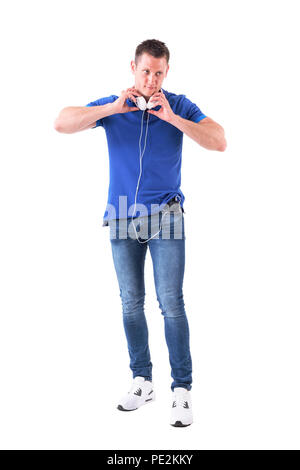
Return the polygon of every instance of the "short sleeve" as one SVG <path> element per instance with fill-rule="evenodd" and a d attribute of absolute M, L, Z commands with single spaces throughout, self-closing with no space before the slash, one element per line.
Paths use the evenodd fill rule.
<path fill-rule="evenodd" d="M 114 95 L 111 95 L 107 97 L 103 97 L 91 102 L 84 106 L 88 107 L 95 106 L 100 106 L 105 104 L 114 102 L 117 98 L 118 100 L 118 96 Z M 99 126 L 102 126 L 103 128 L 104 120 L 106 118 L 102 118 L 96 121 L 96 125 L 92 128 L 95 128 Z"/>
<path fill-rule="evenodd" d="M 190 120 L 196 123 L 200 122 L 203 118 L 207 117 L 200 109 L 197 105 L 184 96 L 182 106 L 183 104 L 183 117 L 188 120 Z"/>

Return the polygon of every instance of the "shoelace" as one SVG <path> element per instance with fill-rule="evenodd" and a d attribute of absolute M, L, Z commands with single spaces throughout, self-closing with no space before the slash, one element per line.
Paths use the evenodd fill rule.
<path fill-rule="evenodd" d="M 188 401 L 183 395 L 179 394 L 175 394 L 175 397 L 173 401 L 175 402 L 175 405 L 176 407 L 179 406 L 186 408 L 186 402 L 188 405 Z"/>
<path fill-rule="evenodd" d="M 130 394 L 134 394 L 140 390 L 141 390 L 141 388 L 140 384 L 133 383 L 128 393 Z"/>

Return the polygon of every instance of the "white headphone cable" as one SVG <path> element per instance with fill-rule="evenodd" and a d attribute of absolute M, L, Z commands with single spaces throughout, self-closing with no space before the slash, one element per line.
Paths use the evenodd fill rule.
<path fill-rule="evenodd" d="M 140 172 L 136 189 L 135 198 L 135 203 L 133 213 L 131 218 L 133 223 L 134 230 L 136 235 L 136 238 L 139 243 L 145 243 L 151 239 L 158 234 L 161 230 L 161 225 L 163 218 L 167 212 L 164 213 L 162 217 L 159 230 L 153 236 L 146 240 L 142 241 L 138 240 L 138 234 L 137 234 L 135 225 L 133 221 L 133 217 L 135 213 L 136 207 L 136 202 L 139 185 L 142 172 L 142 159 L 145 151 L 147 136 L 149 118 L 150 114 L 148 113 L 147 123 L 146 126 L 145 141 L 144 148 L 142 154 L 141 153 L 141 142 L 143 126 L 143 121 L 145 110 L 143 110 L 142 118 L 141 123 L 141 130 L 139 142 L 140 158 Z"/>

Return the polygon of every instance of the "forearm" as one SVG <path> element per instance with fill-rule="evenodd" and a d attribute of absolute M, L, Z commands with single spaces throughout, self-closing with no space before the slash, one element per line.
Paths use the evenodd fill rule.
<path fill-rule="evenodd" d="M 77 132 L 84 129 L 99 119 L 106 117 L 115 113 L 113 103 L 109 103 L 104 105 L 99 106 L 83 107 L 67 107 L 62 110 L 55 121 L 54 125 L 55 129 L 59 132 L 66 133 L 72 133 Z"/>
<path fill-rule="evenodd" d="M 174 116 L 170 123 L 194 140 L 200 145 L 209 150 L 217 150 L 221 151 L 225 150 L 226 146 L 226 141 L 224 135 L 224 131 L 223 127 L 216 123 L 207 123 L 202 125 L 185 119 L 178 115 L 174 114 Z"/>

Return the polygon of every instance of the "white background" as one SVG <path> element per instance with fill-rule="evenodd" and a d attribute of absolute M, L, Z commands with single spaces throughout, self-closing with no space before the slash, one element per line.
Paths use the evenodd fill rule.
<path fill-rule="evenodd" d="M 115 2 L 48 1 L 6 2 L 1 6 L 2 81 L 1 90 L 1 225 L 0 440 L 3 449 L 299 449 L 300 390 L 299 375 L 299 166 L 299 24 L 295 1 L 187 1 Z M 152 37 L 165 42 L 170 50 L 170 70 L 162 88 L 178 94 L 183 93 L 205 113 L 224 127 L 228 146 L 226 152 L 208 151 L 184 136 L 181 191 L 185 194 L 186 260 L 184 295 L 191 336 L 191 349 L 194 369 L 192 394 L 194 425 L 181 429 L 168 425 L 171 408 L 171 376 L 161 314 L 155 293 L 150 253 L 146 258 L 146 309 L 157 401 L 130 414 L 117 411 L 118 400 L 132 383 L 121 313 L 121 303 L 107 229 L 102 226 L 108 187 L 108 154 L 104 128 L 98 128 L 70 135 L 56 133 L 52 124 L 63 106 L 80 106 L 103 96 L 119 93 L 134 84 L 130 66 L 137 44 Z"/>

